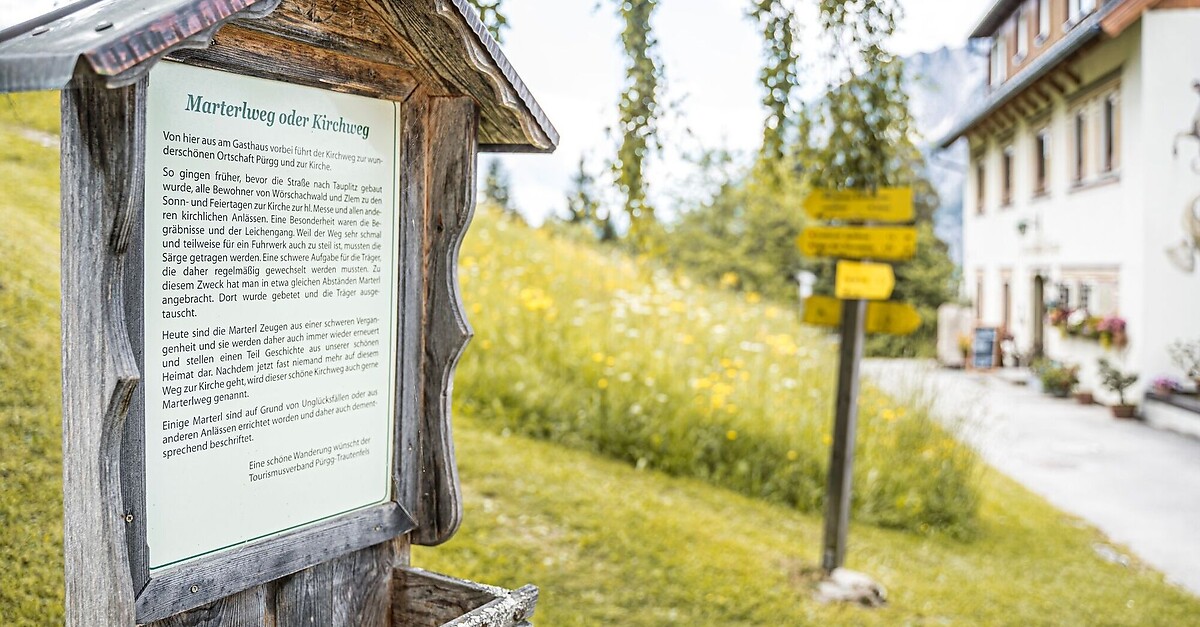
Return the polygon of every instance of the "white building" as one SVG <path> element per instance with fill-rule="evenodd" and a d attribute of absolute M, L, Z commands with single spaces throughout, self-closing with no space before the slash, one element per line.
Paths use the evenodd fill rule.
<path fill-rule="evenodd" d="M 975 303 L 977 324 L 1009 329 L 1019 352 L 1026 356 L 1041 354 L 1082 367 L 1082 385 L 1110 404 L 1116 398 L 1102 393 L 1096 374 L 1096 358 L 1103 356 L 1142 376 L 1134 395 L 1158 375 L 1184 376 L 1171 362 L 1167 346 L 1179 339 L 1200 339 L 1200 136 L 1200 100 L 1200 0 L 997 0 L 970 37 L 990 41 L 989 93 L 940 143 L 944 147 L 965 136 L 971 147 L 964 206 L 964 279 L 967 295 Z M 1050 323 L 1057 306 L 1077 312 L 1072 319 L 1118 317 L 1126 321 L 1126 345 L 1105 347 L 1098 339 L 1067 335 Z"/>

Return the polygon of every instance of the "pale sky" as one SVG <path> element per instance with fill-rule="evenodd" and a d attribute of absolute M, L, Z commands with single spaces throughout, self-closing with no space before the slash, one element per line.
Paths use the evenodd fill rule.
<path fill-rule="evenodd" d="M 505 33 L 504 51 L 561 134 L 560 146 L 554 155 L 506 155 L 500 158 L 511 174 L 514 202 L 532 222 L 540 223 L 547 214 L 563 211 L 565 194 L 582 154 L 596 171 L 615 153 L 617 142 L 608 131 L 617 119 L 616 105 L 623 82 L 623 62 L 619 41 L 620 26 L 612 0 L 588 0 L 506 0 L 503 5 L 511 26 Z M 669 212 L 677 197 L 696 197 L 696 186 L 680 153 L 706 148 L 724 148 L 749 154 L 757 149 L 764 115 L 757 76 L 761 62 L 761 45 L 756 26 L 743 16 L 751 0 L 661 0 L 654 24 L 667 79 L 667 100 L 677 104 L 662 124 L 661 135 L 667 147 L 663 155 L 652 160 L 648 172 L 652 198 L 663 211 Z M 995 0 L 905 0 L 906 15 L 892 49 L 902 55 L 965 44 L 967 33 Z M 809 14 L 800 41 L 811 41 L 819 29 Z M 819 62 L 820 50 L 806 50 L 805 61 Z M 801 6 L 814 7 L 817 0 L 799 0 Z M 481 157 L 481 171 L 492 157 Z"/>

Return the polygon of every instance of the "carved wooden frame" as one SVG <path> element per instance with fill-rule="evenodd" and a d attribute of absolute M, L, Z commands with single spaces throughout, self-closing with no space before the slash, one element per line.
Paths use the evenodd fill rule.
<path fill-rule="evenodd" d="M 146 77 L 122 72 L 119 89 L 82 62 L 63 96 L 62 179 L 62 240 L 65 536 L 68 625 L 129 625 L 171 619 L 163 624 L 194 624 L 185 612 L 200 607 L 254 621 L 213 624 L 287 624 L 286 615 L 314 620 L 314 613 L 355 617 L 349 624 L 388 625 L 386 595 L 393 593 L 393 568 L 407 564 L 408 543 L 435 545 L 450 539 L 461 522 L 462 510 L 450 422 L 450 398 L 454 368 L 470 336 L 456 280 L 459 247 L 473 213 L 479 110 L 473 98 L 431 95 L 399 67 L 370 86 L 340 85 L 338 90 L 401 101 L 400 270 L 393 501 L 208 557 L 150 576 L 145 554 L 144 489 L 141 478 L 145 410 L 139 384 L 142 361 L 142 258 Z M 160 51 L 191 64 L 261 76 L 247 58 L 218 49 Z M 311 602 L 313 583 L 335 589 L 338 581 L 360 588 L 326 607 Z M 185 46 L 198 47 L 216 32 L 216 25 Z M 301 76 L 297 84 L 314 84 Z"/>

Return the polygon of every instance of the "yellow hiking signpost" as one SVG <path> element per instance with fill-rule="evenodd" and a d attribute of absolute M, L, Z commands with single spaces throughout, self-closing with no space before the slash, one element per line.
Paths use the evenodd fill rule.
<path fill-rule="evenodd" d="M 910 222 L 914 217 L 913 190 L 909 187 L 902 188 L 883 188 L 876 193 L 854 190 L 818 190 L 811 193 L 804 202 L 804 209 L 807 215 L 818 220 L 874 221 L 875 222 Z"/>
<path fill-rule="evenodd" d="M 871 259 L 893 261 L 901 261 L 911 259 L 916 253 L 917 234 L 915 227 L 831 226 L 806 227 L 798 239 L 800 250 L 807 257 L 830 257 L 854 259 Z"/>
<path fill-rule="evenodd" d="M 865 324 L 866 332 L 871 333 L 898 335 L 907 335 L 916 331 L 921 323 L 920 315 L 912 304 L 896 302 L 874 302 L 868 304 Z"/>
<path fill-rule="evenodd" d="M 872 302 L 867 304 L 864 329 L 865 333 L 900 335 L 910 334 L 919 328 L 921 320 L 917 310 L 911 304 L 892 302 Z M 822 296 L 812 296 L 804 301 L 803 323 L 817 326 L 836 327 L 841 324 L 842 308 L 842 301 L 837 298 Z"/>
<path fill-rule="evenodd" d="M 836 271 L 835 296 L 840 299 L 885 300 L 891 296 L 895 285 L 894 271 L 890 265 L 847 261 L 838 261 Z"/>
<path fill-rule="evenodd" d="M 885 188 L 873 192 L 848 190 L 816 190 L 804 201 L 804 209 L 811 218 L 849 223 L 806 227 L 797 240 L 801 252 L 807 257 L 831 257 L 839 259 L 835 287 L 836 298 L 816 295 L 805 300 L 803 322 L 825 326 L 841 326 L 841 339 L 838 379 L 827 488 L 821 565 L 828 574 L 843 565 L 846 551 L 858 399 L 859 371 L 865 332 L 903 334 L 912 333 L 920 326 L 920 317 L 912 305 L 883 301 L 891 296 L 895 285 L 894 271 L 890 265 L 848 260 L 903 261 L 916 256 L 917 234 L 915 227 L 893 225 L 912 221 L 915 215 L 912 188 Z"/>

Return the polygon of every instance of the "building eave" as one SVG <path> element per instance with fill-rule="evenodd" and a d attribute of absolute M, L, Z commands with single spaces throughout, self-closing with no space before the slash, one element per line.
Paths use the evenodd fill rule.
<path fill-rule="evenodd" d="M 971 31 L 969 38 L 974 39 L 992 37 L 1018 6 L 1022 4 L 1025 0 L 997 0 Z"/>
<path fill-rule="evenodd" d="M 937 141 L 937 145 L 942 148 L 947 148 L 983 120 L 996 112 L 1038 81 L 1052 72 L 1086 45 L 1103 35 L 1102 21 L 1107 13 L 1106 9 L 1101 9 L 1083 21 L 1049 51 L 1036 59 L 1033 63 L 987 96 L 983 102 L 965 115 L 950 131 Z"/>

